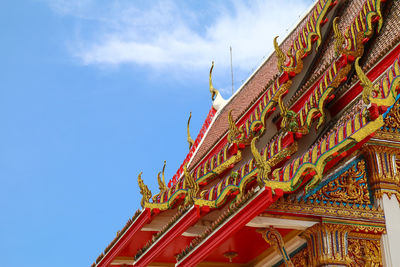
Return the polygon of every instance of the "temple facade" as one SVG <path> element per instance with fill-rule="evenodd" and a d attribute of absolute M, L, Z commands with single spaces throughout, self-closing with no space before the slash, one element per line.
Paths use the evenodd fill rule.
<path fill-rule="evenodd" d="M 400 27 L 400 0 L 318 0 L 294 29 L 279 45 L 274 38 L 275 52 L 271 54 L 230 99 L 224 100 L 212 83 L 212 67 L 209 76 L 212 105 L 205 122 L 195 140 L 191 138 L 188 124 L 189 151 L 175 175 L 166 182 L 163 169 L 158 176 L 159 191 L 153 195 L 146 185 L 146 180 L 153 178 L 138 174 L 142 210 L 137 211 L 92 265 L 98 267 L 151 266 L 400 266 Z"/>

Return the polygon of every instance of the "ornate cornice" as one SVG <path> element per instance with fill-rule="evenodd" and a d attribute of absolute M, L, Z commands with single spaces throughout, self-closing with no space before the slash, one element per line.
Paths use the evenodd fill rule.
<path fill-rule="evenodd" d="M 384 223 L 384 213 L 381 208 L 370 207 L 369 205 L 362 205 L 358 206 L 354 204 L 350 206 L 343 203 L 335 204 L 320 202 L 322 203 L 311 203 L 311 201 L 284 199 L 282 198 L 271 205 L 266 211 L 266 213 L 286 215 L 307 216 L 319 217 L 323 218 L 344 219 L 367 221 L 380 223 Z"/>

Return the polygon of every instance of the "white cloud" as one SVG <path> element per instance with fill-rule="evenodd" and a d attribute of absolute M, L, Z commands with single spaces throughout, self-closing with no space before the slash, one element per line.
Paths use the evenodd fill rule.
<path fill-rule="evenodd" d="M 149 66 L 157 69 L 173 67 L 190 68 L 200 68 L 209 67 L 211 60 L 215 60 L 220 68 L 229 68 L 229 46 L 233 47 L 233 59 L 235 68 L 242 70 L 249 70 L 262 62 L 262 57 L 267 55 L 271 51 L 273 37 L 277 35 L 283 37 L 287 34 L 286 29 L 291 27 L 312 2 L 294 1 L 240 1 L 208 3 L 209 7 L 201 6 L 198 10 L 186 2 L 159 1 L 138 5 L 138 1 L 106 1 L 102 3 L 97 1 L 85 0 L 68 1 L 64 0 L 53 0 L 51 5 L 58 14 L 76 17 L 80 22 L 81 30 L 76 41 L 71 44 L 71 52 L 84 64 L 112 65 L 127 64 L 135 64 Z M 199 5 L 197 1 L 191 4 Z"/>

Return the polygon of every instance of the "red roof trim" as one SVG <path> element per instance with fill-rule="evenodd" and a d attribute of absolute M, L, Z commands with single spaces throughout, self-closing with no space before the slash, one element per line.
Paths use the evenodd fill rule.
<path fill-rule="evenodd" d="M 132 239 L 135 234 L 146 224 L 151 220 L 151 212 L 149 208 L 145 208 L 142 212 L 127 230 L 124 235 L 123 234 L 120 238 L 115 244 L 103 258 L 96 266 L 99 267 L 108 267 L 114 259 L 121 251 Z"/>
<path fill-rule="evenodd" d="M 185 159 L 173 177 L 168 183 L 168 187 L 170 187 L 176 183 L 178 179 L 182 176 L 183 172 L 183 166 L 187 163 L 188 163 L 195 153 L 204 136 L 212 122 L 216 113 L 216 108 L 215 110 L 212 106 L 201 129 L 193 145 L 190 149 Z"/>
<path fill-rule="evenodd" d="M 148 266 L 163 250 L 168 245 L 176 238 L 178 237 L 197 221 L 200 217 L 200 211 L 198 206 L 194 206 L 179 220 L 162 236 L 154 243 L 152 245 L 134 264 L 134 266 L 139 266 L 141 267 Z"/>
<path fill-rule="evenodd" d="M 174 266 L 195 266 L 203 260 L 211 252 L 243 227 L 256 216 L 262 212 L 283 195 L 283 191 L 279 189 L 275 189 L 275 193 L 273 196 L 271 188 L 267 187 L 261 189 L 254 199 L 250 201 L 229 219 L 206 239 Z"/>

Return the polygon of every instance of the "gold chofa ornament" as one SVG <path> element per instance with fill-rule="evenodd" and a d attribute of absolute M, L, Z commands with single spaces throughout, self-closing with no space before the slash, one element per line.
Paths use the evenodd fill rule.
<path fill-rule="evenodd" d="M 145 203 L 148 202 L 152 195 L 151 191 L 148 189 L 147 185 L 145 185 L 141 177 L 142 173 L 141 171 L 140 174 L 138 176 L 138 183 L 140 190 L 140 194 L 142 195 L 141 204 L 142 208 L 144 208 Z"/>
<path fill-rule="evenodd" d="M 194 143 L 194 141 L 191 137 L 190 132 L 190 122 L 192 114 L 192 112 L 190 112 L 190 115 L 188 119 L 187 126 L 187 141 L 189 145 L 189 150 L 190 150 Z"/>
<path fill-rule="evenodd" d="M 276 36 L 273 41 L 274 46 L 276 55 L 277 57 L 277 67 L 280 73 L 283 69 L 283 66 L 286 60 L 286 56 L 283 52 L 279 46 L 277 42 L 277 38 L 280 36 Z"/>
<path fill-rule="evenodd" d="M 158 184 L 159 184 L 159 188 L 160 192 L 162 192 L 168 189 L 167 188 L 167 187 L 165 183 L 165 177 L 164 173 L 166 165 L 166 161 L 164 161 L 164 165 L 161 173 L 160 171 L 157 176 Z M 162 177 L 160 177 L 160 174 L 162 174 Z"/>
<path fill-rule="evenodd" d="M 212 80 L 212 73 L 214 65 L 214 61 L 212 61 L 212 65 L 210 69 L 209 80 L 209 88 L 211 95 L 212 100 L 214 101 L 216 97 L 219 93 L 219 91 L 213 87 Z"/>
<path fill-rule="evenodd" d="M 355 69 L 357 73 L 357 75 L 363 88 L 362 95 L 363 102 L 367 105 L 369 105 L 371 101 L 372 93 L 375 92 L 379 91 L 378 88 L 376 88 L 365 74 L 359 65 L 359 61 L 360 57 L 358 57 L 355 62 Z"/>

